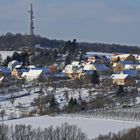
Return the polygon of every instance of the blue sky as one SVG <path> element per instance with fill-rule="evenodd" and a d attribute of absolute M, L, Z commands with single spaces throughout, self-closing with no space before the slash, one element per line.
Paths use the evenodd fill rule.
<path fill-rule="evenodd" d="M 35 33 L 40 35 L 45 36 L 51 39 L 60 39 L 69 40 L 75 38 L 79 41 L 94 42 L 109 43 L 113 43 L 131 45 L 140 45 L 140 0 L 0 0 L 0 34 L 5 34 L 6 32 L 10 32 L 17 33 L 15 32 L 28 33 L 29 31 L 29 18 L 28 11 L 30 2 L 32 1 L 34 6 L 35 14 L 35 27 L 36 25 Z"/>

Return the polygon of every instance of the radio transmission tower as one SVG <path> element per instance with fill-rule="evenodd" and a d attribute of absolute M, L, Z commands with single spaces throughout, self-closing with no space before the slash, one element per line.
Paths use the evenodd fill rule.
<path fill-rule="evenodd" d="M 34 17 L 33 6 L 31 2 L 30 6 L 30 10 L 28 11 L 30 15 L 30 35 L 33 36 L 34 34 L 34 28 L 35 30 L 34 23 Z"/>

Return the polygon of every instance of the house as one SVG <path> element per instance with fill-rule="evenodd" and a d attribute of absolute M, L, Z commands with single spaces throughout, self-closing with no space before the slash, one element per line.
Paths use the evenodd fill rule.
<path fill-rule="evenodd" d="M 28 70 L 26 69 L 14 68 L 11 73 L 12 77 L 19 79 L 21 79 L 21 76 L 23 72 L 28 72 Z"/>
<path fill-rule="evenodd" d="M 56 73 L 57 71 L 57 66 L 51 66 L 48 68 L 43 68 L 43 70 L 46 74 L 46 72 L 49 73 L 47 72 L 51 73 L 49 72 Z"/>
<path fill-rule="evenodd" d="M 140 63 L 136 66 L 136 70 L 140 71 Z"/>
<path fill-rule="evenodd" d="M 82 72 L 82 70 L 78 68 L 80 68 L 79 64 L 78 66 L 69 64 L 69 65 L 66 66 L 63 71 L 67 76 L 71 78 L 77 76 L 78 74 Z"/>
<path fill-rule="evenodd" d="M 120 85 L 127 86 L 134 85 L 135 84 L 135 80 L 127 74 L 126 74 L 120 73 L 122 74 L 115 74 L 111 75 L 111 77 L 109 78 L 111 78 L 114 85 Z"/>
<path fill-rule="evenodd" d="M 18 67 L 16 68 L 20 68 L 22 65 L 23 64 L 17 61 L 18 60 L 14 60 L 10 62 L 9 61 L 8 67 L 11 71 L 15 68 Z"/>
<path fill-rule="evenodd" d="M 136 59 L 134 55 L 130 54 L 116 54 L 111 57 L 111 60 L 114 64 L 114 62 L 125 61 L 135 61 Z"/>
<path fill-rule="evenodd" d="M 138 64 L 137 62 L 131 61 L 120 61 L 122 62 L 114 63 L 113 65 L 113 69 L 115 73 L 118 73 L 122 71 L 123 70 L 129 70 L 136 69 L 136 68 Z"/>
<path fill-rule="evenodd" d="M 70 64 L 66 65 L 66 66 L 63 71 L 63 73 L 65 73 L 68 77 L 73 78 L 73 77 L 77 77 L 79 74 L 80 73 L 82 72 L 82 64 L 81 66 L 79 61 L 74 61 Z"/>
<path fill-rule="evenodd" d="M 28 73 L 26 74 L 25 78 L 27 81 L 31 81 L 35 80 L 39 78 L 43 72 L 43 69 L 30 69 Z"/>
<path fill-rule="evenodd" d="M 26 71 L 22 73 L 21 77 L 27 79 L 25 80 L 30 80 L 28 81 L 33 80 L 40 78 L 39 77 L 41 76 L 46 79 L 46 78 L 50 77 L 51 73 L 54 73 L 52 72 L 53 70 L 48 67 L 43 67 L 45 68 L 32 68 L 28 70 L 30 71 Z"/>

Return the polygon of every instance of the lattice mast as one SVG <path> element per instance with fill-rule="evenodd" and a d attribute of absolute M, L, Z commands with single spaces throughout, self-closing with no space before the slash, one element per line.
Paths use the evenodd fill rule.
<path fill-rule="evenodd" d="M 33 6 L 31 2 L 30 6 L 30 10 L 28 11 L 30 15 L 30 35 L 33 36 L 34 34 L 34 28 L 35 30 L 34 23 L 34 15 Z"/>

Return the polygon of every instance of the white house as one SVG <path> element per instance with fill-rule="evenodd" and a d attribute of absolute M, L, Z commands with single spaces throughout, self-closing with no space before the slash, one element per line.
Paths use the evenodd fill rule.
<path fill-rule="evenodd" d="M 24 72 L 22 75 L 23 78 L 25 78 L 29 81 L 39 78 L 41 75 L 45 78 L 49 77 L 51 73 L 51 72 L 50 68 L 46 67 L 44 68 L 32 68 L 28 71 L 30 72 Z"/>
<path fill-rule="evenodd" d="M 25 74 L 21 76 L 25 76 L 26 80 L 31 81 L 39 78 L 43 72 L 43 69 L 30 69 L 28 73 L 23 73 Z"/>

